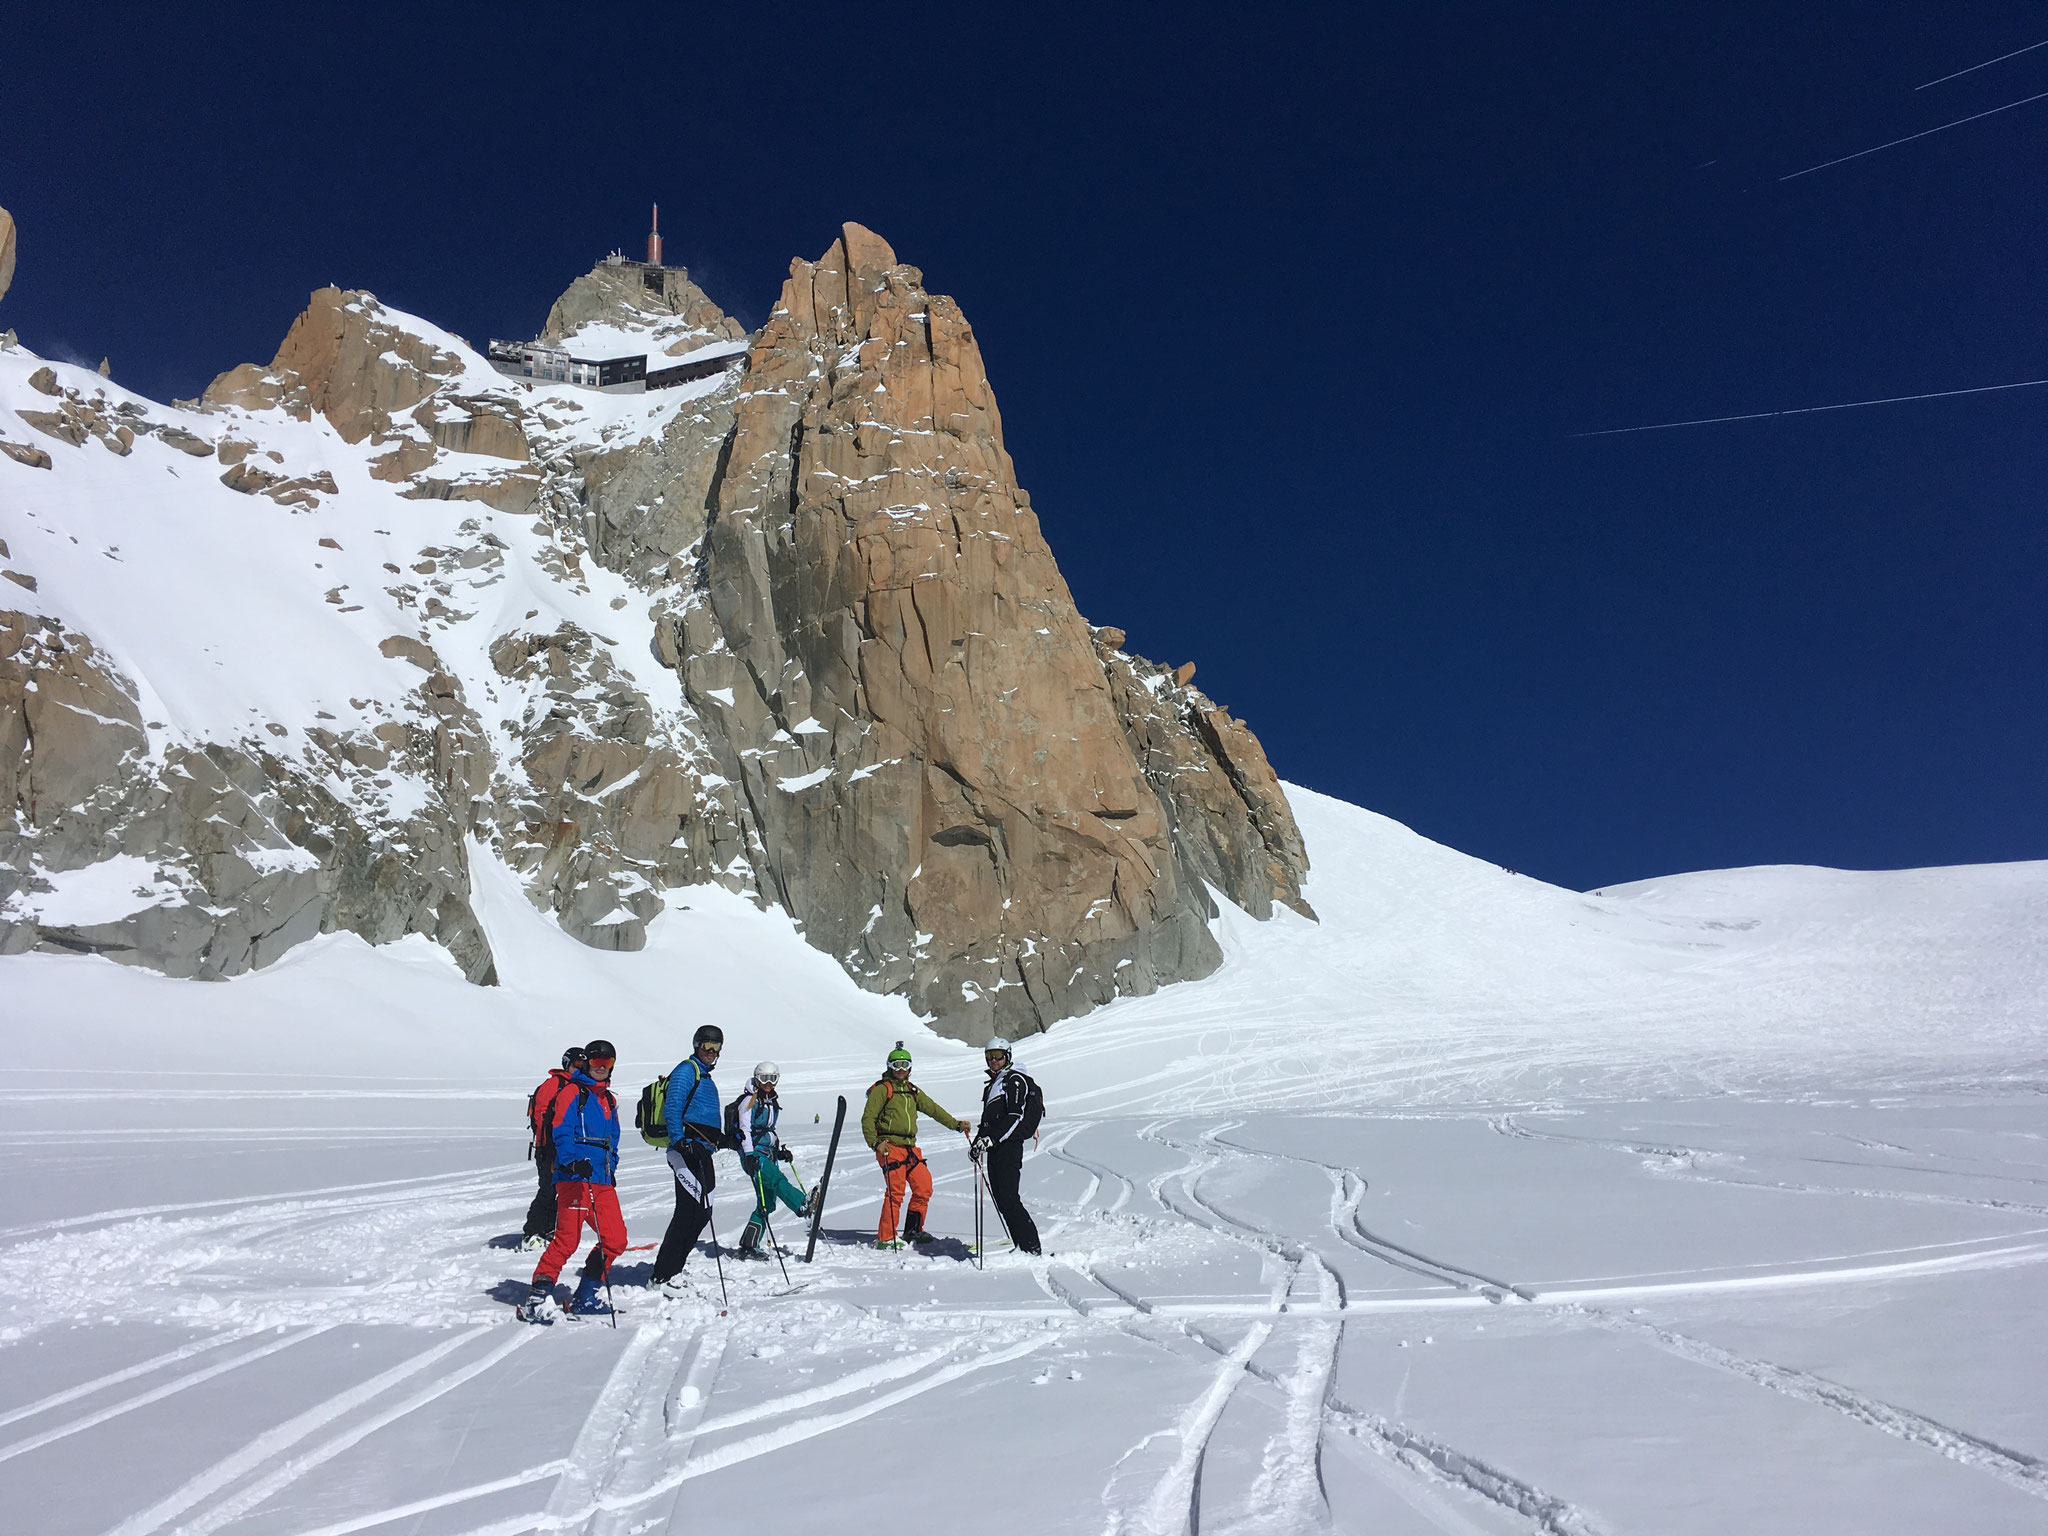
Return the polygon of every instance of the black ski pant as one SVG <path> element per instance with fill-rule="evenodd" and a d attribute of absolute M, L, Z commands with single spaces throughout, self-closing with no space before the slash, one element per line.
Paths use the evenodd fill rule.
<path fill-rule="evenodd" d="M 650 1278 L 657 1285 L 679 1274 L 710 1218 L 710 1202 L 715 1183 L 712 1149 L 698 1138 L 686 1136 L 682 1144 L 670 1146 L 667 1156 L 676 1184 L 675 1209 L 655 1259 Z"/>
<path fill-rule="evenodd" d="M 553 1188 L 553 1154 L 550 1148 L 538 1148 L 535 1152 L 535 1159 L 538 1169 L 538 1191 L 526 1214 L 523 1227 L 523 1237 L 548 1237 L 553 1234 L 556 1224 L 556 1203 Z"/>
<path fill-rule="evenodd" d="M 994 1143 L 987 1150 L 984 1159 L 989 1189 L 1000 1216 L 1016 1249 L 1021 1252 L 1035 1255 L 1040 1252 L 1040 1239 L 1033 1219 L 1021 1201 L 1019 1187 L 1024 1146 L 1021 1140 Z"/>

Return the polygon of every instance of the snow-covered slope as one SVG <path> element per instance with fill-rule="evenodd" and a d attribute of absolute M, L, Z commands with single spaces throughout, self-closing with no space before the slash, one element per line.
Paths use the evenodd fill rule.
<path fill-rule="evenodd" d="M 1023 1184 L 1052 1256 L 970 1258 L 975 1186 L 960 1138 L 928 1125 L 937 1243 L 917 1254 L 873 1250 L 879 1177 L 848 1127 L 815 1266 L 690 1260 L 699 1299 L 668 1302 L 641 1288 L 674 1188 L 662 1160 L 628 1132 L 620 1184 L 630 1247 L 613 1272 L 620 1327 L 513 1323 L 533 1258 L 512 1249 L 532 1184 L 518 1118 L 525 1092 L 563 1045 L 601 1033 L 619 1042 L 626 1093 L 681 1054 L 699 1021 L 726 1028 L 728 1093 L 756 1058 L 783 1062 L 786 1129 L 814 1181 L 836 1095 L 858 1098 L 893 1038 L 910 1040 L 920 1082 L 954 1112 L 973 1113 L 979 1053 L 921 1031 L 901 1001 L 862 992 L 783 917 L 716 887 L 672 894 L 638 954 L 593 951 L 528 902 L 515 873 L 475 846 L 476 896 L 504 984 L 471 986 L 439 945 L 326 936 L 229 982 L 177 981 L 89 957 L 0 957 L 8 1221 L 0 1237 L 0 1503 L 37 1508 L 40 1532 L 283 1536 L 679 1533 L 753 1521 L 820 1535 L 899 1518 L 906 1486 L 936 1509 L 980 1509 L 997 1458 L 1008 1530 L 1297 1536 L 1305 1531 L 1512 1536 L 1901 1536 L 2038 1532 L 2048 1489 L 2039 1278 L 2048 1259 L 2040 931 L 2048 865 L 1906 872 L 1726 871 L 1586 897 L 1507 874 L 1358 809 L 1295 789 L 1323 923 L 1225 914 L 1226 967 L 1212 979 L 1117 1003 L 1021 1045 L 1050 1105 Z M 721 1155 L 716 1229 L 729 1245 L 747 1204 L 737 1164 Z"/>
<path fill-rule="evenodd" d="M 1314 863 L 1315 924 L 1283 912 L 1262 924 L 1224 907 L 1225 967 L 1212 978 L 1118 1003 L 1030 1043 L 1030 1062 L 1063 1107 L 1083 1113 L 1494 1101 L 1735 1089 L 1955 1083 L 2048 1076 L 2048 863 L 1868 874 L 1794 868 L 1682 876 L 1589 896 L 1558 889 L 1440 846 L 1382 816 L 1291 786 Z M 739 1055 L 778 1057 L 807 1086 L 857 1079 L 896 1037 L 915 1039 L 935 1083 L 969 1079 L 975 1053 L 925 1032 L 901 1002 L 865 994 L 801 940 L 785 917 L 712 887 L 673 893 L 639 954 L 603 953 L 574 942 L 520 896 L 516 876 L 475 847 L 483 921 L 503 972 L 500 988 L 467 987 L 440 949 L 419 940 L 374 949 L 347 935 L 327 935 L 266 970 L 220 984 L 182 983 L 84 958 L 37 955 L 0 959 L 0 994 L 16 1061 L 52 1071 L 84 1056 L 154 1071 L 231 1056 L 265 1072 L 382 1072 L 402 1042 L 485 1078 L 521 1079 L 573 1039 L 600 1032 L 618 1041 L 631 1067 L 666 1068 L 696 1022 L 721 1022 Z"/>
<path fill-rule="evenodd" d="M 1565 891 L 1438 845 L 1383 816 L 1290 785 L 1315 872 L 1308 888 L 1320 925 L 1279 914 L 1270 925 L 1224 919 L 1225 968 L 1168 996 L 1133 1000 L 1082 1027 L 1058 1032 L 1033 1054 L 1096 1110 L 1462 1101 L 1835 1083 L 1976 1080 L 2048 1070 L 2048 862 L 1878 873 L 1772 868 L 1677 876 L 1589 895 Z"/>

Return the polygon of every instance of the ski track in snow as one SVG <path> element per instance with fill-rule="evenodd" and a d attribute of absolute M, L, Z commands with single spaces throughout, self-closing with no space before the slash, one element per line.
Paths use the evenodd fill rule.
<path fill-rule="evenodd" d="M 828 1436 L 858 1435 L 896 1410 L 1049 1349 L 1064 1354 L 1119 1337 L 1185 1373 L 1192 1349 L 1211 1362 L 1200 1386 L 1104 1471 L 1103 1508 L 1109 1532 L 1202 1531 L 1257 1536 L 1328 1527 L 1334 1515 L 1323 1460 L 1349 1457 L 1429 1530 L 1511 1528 L 1561 1536 L 1595 1536 L 1605 1528 L 1589 1507 L 1498 1452 L 1351 1401 L 1337 1381 L 1347 1332 L 1421 1311 L 1486 1317 L 1503 1303 L 1534 1324 L 1616 1333 L 1944 1459 L 2036 1500 L 2048 1498 L 2048 1471 L 2035 1453 L 1797 1369 L 1602 1305 L 1603 1301 L 1724 1288 L 1851 1287 L 2040 1262 L 2048 1233 L 2022 1228 L 1870 1263 L 1545 1286 L 1503 1277 L 1426 1241 L 1393 1241 L 1361 1219 L 1368 1175 L 1333 1159 L 1262 1147 L 1245 1116 L 1066 1122 L 1048 1127 L 1031 1167 L 1069 1184 L 1061 1204 L 1031 1197 L 1062 1252 L 1047 1260 L 992 1263 L 986 1279 L 1016 1273 L 1059 1310 L 947 1300 L 916 1305 L 917 1275 L 954 1278 L 950 1266 L 829 1247 L 804 1294 L 779 1296 L 780 1276 L 728 1265 L 735 1307 L 659 1301 L 628 1288 L 618 1331 L 597 1336 L 611 1363 L 572 1444 L 537 1449 L 526 1465 L 292 1527 L 301 1536 L 349 1536 L 548 1488 L 537 1508 L 489 1516 L 474 1532 L 631 1536 L 681 1519 L 687 1489 Z M 531 1172 L 521 1166 L 137 1208 L 27 1225 L 0 1252 L 0 1277 L 24 1284 L 55 1265 L 51 1292 L 96 1274 L 89 1301 L 36 1320 L 163 1319 L 163 1293 L 137 1273 L 165 1263 L 187 1276 L 172 1314 L 211 1331 L 0 1412 L 0 1425 L 40 1426 L 0 1448 L 0 1463 L 21 1461 L 329 1332 L 343 1319 L 399 1315 L 433 1288 L 403 1275 L 408 1263 L 458 1290 L 523 1272 L 526 1256 L 475 1248 L 479 1235 L 515 1228 Z M 356 1382 L 338 1382 L 106 1528 L 109 1536 L 231 1532 L 332 1462 L 391 1444 L 379 1431 L 495 1382 L 508 1359 L 591 1325 L 505 1331 L 503 1303 L 477 1299 L 437 1304 L 425 1320 L 449 1333 Z M 767 1395 L 732 1387 L 725 1364 L 737 1343 L 753 1351 L 793 1326 L 834 1343 L 818 1364 L 851 1346 L 892 1351 Z M 1181 1298 L 1155 1291 L 1192 1242 L 1221 1244 L 1258 1268 L 1258 1295 Z M 1697 1181 L 1699 1151 L 1625 1138 L 1564 1138 L 1640 1166 L 1643 1178 Z M 1867 1172 L 1977 1177 L 1965 1159 L 1911 1153 L 1892 1142 L 1837 1161 Z M 652 1164 L 629 1168 L 621 1192 L 643 1243 L 668 1215 L 666 1175 Z M 1426 1290 L 1381 1295 L 1347 1285 L 1340 1263 L 1377 1265 Z M 1288 1220 L 1247 1220 L 1237 1208 L 1276 1175 L 1292 1193 Z M 1912 1203 L 1990 1219 L 2032 1216 L 2024 1204 L 1961 1197 Z M 967 1169 L 943 1167 L 936 1181 L 957 1222 L 970 1199 Z M 1464 1116 L 1514 1142 L 1561 1139 L 1503 1116 Z M 340 1251 L 373 1273 L 353 1288 L 317 1271 Z M 873 1206 L 856 1169 L 835 1212 Z M 1734 1191 L 1781 1188 L 1773 1180 L 1708 1176 Z M 1871 1193 L 1846 1184 L 1812 1192 L 1818 1200 Z"/>
<path fill-rule="evenodd" d="M 1651 1340 L 1677 1357 L 1720 1370 L 1780 1393 L 1830 1409 L 1888 1435 L 1928 1447 L 1953 1460 L 1997 1477 L 2037 1498 L 2048 1499 L 2048 1467 L 2041 1459 L 2007 1448 L 1811 1374 L 1762 1359 L 1746 1356 L 1648 1322 L 1588 1308 L 1576 1309 L 1604 1328 Z"/>

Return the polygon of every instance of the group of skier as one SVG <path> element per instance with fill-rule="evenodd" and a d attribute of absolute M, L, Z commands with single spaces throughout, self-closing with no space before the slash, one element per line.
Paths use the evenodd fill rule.
<path fill-rule="evenodd" d="M 803 1220 L 813 1219 L 821 1188 L 804 1195 L 782 1169 L 794 1159 L 778 1135 L 780 1068 L 772 1061 L 759 1062 L 741 1092 L 723 1108 L 713 1076 L 725 1041 L 718 1025 L 703 1025 L 693 1035 L 691 1054 L 643 1092 L 638 1122 L 644 1139 L 663 1149 L 675 1183 L 675 1206 L 646 1283 L 669 1297 L 694 1296 L 683 1269 L 711 1217 L 717 1151 L 736 1151 L 752 1187 L 754 1203 L 735 1255 L 742 1259 L 766 1259 L 771 1216 L 779 1205 Z M 610 1041 L 600 1039 L 569 1050 L 529 1098 L 528 1111 L 539 1187 L 525 1219 L 522 1247 L 540 1251 L 529 1294 L 516 1309 L 524 1321 L 549 1324 L 560 1314 L 553 1288 L 589 1225 L 597 1237 L 567 1308 L 572 1314 L 603 1315 L 613 1310 L 600 1291 L 612 1265 L 626 1249 L 626 1231 L 616 1192 L 622 1116 L 610 1084 L 618 1053 Z M 979 1129 L 952 1115 L 909 1079 L 913 1059 L 900 1040 L 867 1095 L 861 1128 L 885 1181 L 875 1246 L 887 1250 L 934 1240 L 924 1222 L 933 1190 L 930 1168 L 916 1138 L 921 1115 L 964 1135 L 1017 1251 L 1040 1254 L 1039 1232 L 1018 1193 L 1024 1145 L 1035 1134 L 1044 1104 L 1036 1083 L 1016 1067 L 1009 1043 L 998 1037 L 984 1047 L 987 1070 Z"/>

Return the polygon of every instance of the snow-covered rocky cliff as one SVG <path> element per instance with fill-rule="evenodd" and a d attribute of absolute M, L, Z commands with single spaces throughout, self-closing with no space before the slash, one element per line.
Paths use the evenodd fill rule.
<path fill-rule="evenodd" d="M 769 320 L 733 365 L 674 388 L 623 395 L 503 375 L 463 340 L 356 291 L 316 292 L 270 364 L 233 368 L 193 404 L 165 406 L 17 345 L 0 362 L 0 952 L 91 952 L 180 976 L 225 977 L 263 965 L 322 931 L 439 942 L 475 983 L 495 980 L 497 959 L 472 902 L 473 857 L 487 846 L 566 933 L 598 949 L 637 949 L 675 891 L 712 882 L 782 908 L 864 988 L 903 995 L 948 1034 L 1017 1033 L 1217 968 L 1211 887 L 1258 918 L 1279 902 L 1303 912 L 1304 847 L 1279 783 L 1244 723 L 1080 617 L 1014 473 L 974 335 L 957 308 L 869 231 L 849 224 L 818 262 L 797 261 Z M 681 272 L 599 269 L 572 285 L 547 320 L 549 340 L 683 358 L 733 343 L 741 329 Z"/>

